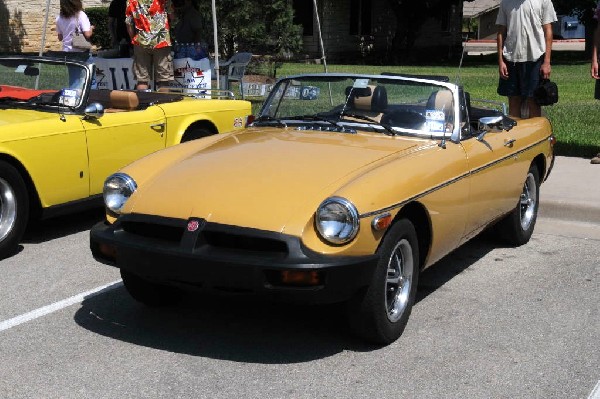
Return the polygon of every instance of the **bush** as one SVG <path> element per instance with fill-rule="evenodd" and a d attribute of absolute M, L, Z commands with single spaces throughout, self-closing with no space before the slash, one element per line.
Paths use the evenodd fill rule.
<path fill-rule="evenodd" d="M 84 9 L 92 25 L 94 25 L 94 30 L 91 39 L 91 43 L 100 49 L 109 49 L 111 46 L 110 33 L 108 27 L 108 7 L 92 7 Z"/>

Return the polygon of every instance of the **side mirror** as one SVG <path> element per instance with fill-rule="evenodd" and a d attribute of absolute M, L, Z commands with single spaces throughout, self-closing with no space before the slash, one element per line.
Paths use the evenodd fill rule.
<path fill-rule="evenodd" d="M 505 130 L 508 131 L 512 129 L 517 123 L 516 121 L 504 115 L 497 116 L 485 117 L 480 118 L 478 126 L 479 135 L 477 136 L 477 140 L 482 141 L 485 135 L 490 132 L 495 133 L 500 132 Z"/>
<path fill-rule="evenodd" d="M 104 112 L 104 108 L 100 103 L 95 102 L 91 104 L 90 104 L 85 108 L 84 113 L 84 119 L 98 119 L 103 116 Z"/>

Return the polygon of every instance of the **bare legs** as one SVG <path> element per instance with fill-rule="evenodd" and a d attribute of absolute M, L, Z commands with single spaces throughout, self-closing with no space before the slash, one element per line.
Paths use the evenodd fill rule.
<path fill-rule="evenodd" d="M 541 108 L 539 104 L 531 97 L 526 99 L 526 113 L 522 111 L 523 97 L 517 96 L 508 96 L 509 104 L 509 115 L 513 117 L 521 118 L 532 117 L 537 117 L 541 116 Z"/>

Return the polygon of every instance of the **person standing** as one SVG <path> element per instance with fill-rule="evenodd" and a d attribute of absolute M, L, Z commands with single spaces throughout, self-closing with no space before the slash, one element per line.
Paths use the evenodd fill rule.
<path fill-rule="evenodd" d="M 130 42 L 125 22 L 126 0 L 112 0 L 108 9 L 108 24 L 111 40 L 111 48 L 120 48 L 121 44 Z"/>
<path fill-rule="evenodd" d="M 201 43 L 202 39 L 203 17 L 193 4 L 192 0 L 183 0 L 180 6 L 175 8 L 178 18 L 177 24 L 175 25 L 174 32 L 175 39 L 180 43 Z"/>
<path fill-rule="evenodd" d="M 549 79 L 551 72 L 551 53 L 553 36 L 551 24 L 558 20 L 551 0 L 501 0 L 499 11 L 496 22 L 498 26 L 497 41 L 499 75 L 498 94 L 508 97 L 510 116 L 521 117 L 522 105 L 526 106 L 526 116 L 531 117 L 541 116 L 541 106 L 534 100 L 533 93 L 541 79 Z"/>
<path fill-rule="evenodd" d="M 75 35 L 80 34 L 88 41 L 90 40 L 93 33 L 94 26 L 92 26 L 86 13 L 84 12 L 81 0 L 60 0 L 60 12 L 56 20 L 56 31 L 59 39 L 62 43 L 62 50 L 66 52 L 72 52 L 81 51 L 73 46 L 73 39 Z"/>
<path fill-rule="evenodd" d="M 598 58 L 600 54 L 600 2 L 598 2 L 594 15 L 594 19 L 598 22 L 594 32 L 593 41 L 592 53 L 591 68 L 591 77 L 596 80 L 595 85 L 595 99 L 600 100 L 600 81 L 599 66 L 599 62 Z M 600 164 L 600 152 L 596 156 L 591 159 L 591 164 Z"/>
<path fill-rule="evenodd" d="M 78 49 L 74 44 L 74 39 L 78 34 L 85 39 L 84 43 L 88 43 L 92 36 L 94 27 L 90 22 L 88 17 L 83 10 L 83 6 L 81 0 L 60 0 L 60 11 L 58 16 L 55 21 L 58 38 L 62 43 L 62 51 L 70 55 L 64 54 L 66 58 L 76 59 L 82 61 L 86 61 L 89 57 L 89 50 Z M 80 88 L 85 78 L 84 72 L 82 68 L 72 66 L 68 65 L 69 83 L 69 87 L 74 88 Z"/>
<path fill-rule="evenodd" d="M 149 87 L 149 82 L 154 79 L 157 88 L 168 86 L 169 82 L 173 80 L 173 66 L 171 50 L 170 21 L 173 17 L 172 5 L 170 0 L 127 0 L 125 16 L 126 24 L 133 48 L 133 73 L 137 82 L 136 89 L 146 91 Z"/>

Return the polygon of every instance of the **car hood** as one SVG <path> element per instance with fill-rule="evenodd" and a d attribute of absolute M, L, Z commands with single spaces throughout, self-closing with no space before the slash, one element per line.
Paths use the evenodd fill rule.
<path fill-rule="evenodd" d="M 35 121 L 50 119 L 57 119 L 58 117 L 57 113 L 46 112 L 42 112 L 34 110 L 22 109 L 0 109 L 0 127 L 7 125 L 13 125 L 21 123 L 25 123 Z"/>
<path fill-rule="evenodd" d="M 392 155 L 418 146 L 420 141 L 374 135 L 271 129 L 261 130 L 254 128 L 241 133 L 231 134 L 219 141 L 190 155 L 189 150 L 182 159 L 161 171 L 143 183 L 128 202 L 125 211 L 179 218 L 200 217 L 213 222 L 283 232 L 292 219 L 296 218 L 296 229 L 301 229 L 321 202 L 349 181 L 352 177 L 384 161 Z M 136 169 L 143 169 L 158 164 L 150 157 L 132 169 L 132 175 L 136 179 Z M 201 146 L 202 139 L 196 145 Z"/>

